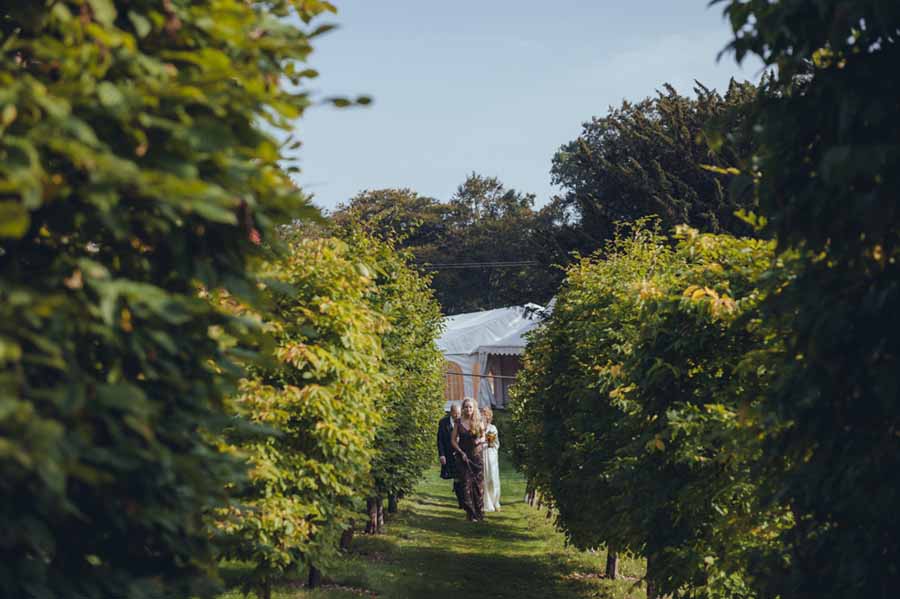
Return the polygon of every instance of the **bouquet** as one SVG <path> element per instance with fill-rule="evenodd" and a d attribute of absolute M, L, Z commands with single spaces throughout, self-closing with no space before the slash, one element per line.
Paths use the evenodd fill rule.
<path fill-rule="evenodd" d="M 488 447 L 492 448 L 496 447 L 497 436 L 495 432 L 490 431 L 485 434 L 485 437 Z"/>

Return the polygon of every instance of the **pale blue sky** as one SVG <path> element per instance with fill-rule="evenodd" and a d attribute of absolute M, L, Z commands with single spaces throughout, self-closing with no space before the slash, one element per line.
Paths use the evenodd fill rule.
<path fill-rule="evenodd" d="M 719 5 L 707 9 L 706 0 L 552 0 L 342 0 L 337 0 L 339 14 L 328 19 L 340 28 L 318 39 L 311 63 L 322 75 L 313 84 L 317 96 L 368 94 L 375 100 L 368 108 L 338 109 L 322 106 L 311 109 L 296 127 L 304 146 L 299 152 L 302 185 L 321 207 L 330 208 L 364 189 L 407 187 L 445 201 L 471 171 L 498 177 L 509 187 L 536 194 L 539 205 L 559 191 L 551 186 L 549 172 L 552 156 L 561 144 L 577 137 L 582 123 L 625 99 L 637 100 L 652 94 L 666 81 L 687 93 L 696 79 L 711 87 L 724 88 L 730 77 L 758 80 L 761 65 L 757 62 L 738 67 L 730 55 L 717 62 L 716 55 L 731 38 Z"/>

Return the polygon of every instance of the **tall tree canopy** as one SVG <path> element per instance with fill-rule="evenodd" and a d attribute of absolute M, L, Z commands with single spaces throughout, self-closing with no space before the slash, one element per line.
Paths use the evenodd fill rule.
<path fill-rule="evenodd" d="M 384 239 L 397 239 L 405 247 L 415 248 L 424 251 L 440 243 L 447 233 L 449 208 L 434 198 L 423 196 L 408 188 L 394 189 L 366 190 L 353 197 L 347 204 L 340 204 L 332 216 L 333 221 L 342 229 L 352 229 L 362 223 L 373 233 Z"/>
<path fill-rule="evenodd" d="M 578 138 L 562 146 L 553 158 L 551 173 L 554 182 L 565 189 L 561 204 L 572 210 L 582 234 L 579 250 L 593 251 L 612 235 L 616 223 L 655 214 L 661 217 L 664 229 L 669 230 L 679 224 L 688 224 L 704 231 L 743 234 L 753 231 L 734 215 L 735 210 L 753 208 L 753 194 L 729 195 L 727 169 L 735 167 L 741 157 L 750 155 L 752 148 L 747 136 L 740 136 L 750 103 L 758 93 L 753 84 L 732 81 L 724 95 L 697 83 L 694 97 L 682 96 L 669 84 L 657 96 L 634 103 L 626 101 L 603 117 L 595 118 L 585 124 Z M 711 140 L 706 132 L 714 123 L 722 134 Z"/>
<path fill-rule="evenodd" d="M 423 271 L 433 271 L 432 286 L 444 312 L 450 314 L 534 302 L 546 302 L 551 298 L 562 275 L 554 266 L 566 253 L 558 251 L 553 229 L 558 222 L 543 212 L 534 209 L 535 196 L 506 188 L 498 179 L 473 173 L 458 188 L 447 203 L 421 196 L 408 189 L 388 189 L 363 192 L 338 208 L 332 218 L 340 225 L 363 221 L 369 229 L 383 237 L 394 237 L 402 247 L 408 248 Z M 537 262 L 527 266 L 458 268 L 461 264 L 524 260 Z"/>
<path fill-rule="evenodd" d="M 421 196 L 408 189 L 388 189 L 363 192 L 338 209 L 334 217 L 338 222 L 365 221 L 378 232 L 395 234 L 420 263 L 434 265 L 433 287 L 445 313 L 458 313 L 532 301 L 547 302 L 556 292 L 565 266 L 572 261 L 572 251 L 590 255 L 612 237 L 616 223 L 657 214 L 665 230 L 685 223 L 707 232 L 755 233 L 753 227 L 734 214 L 739 210 L 753 210 L 756 199 L 742 179 L 731 177 L 742 157 L 751 155 L 754 147 L 747 122 L 750 105 L 760 91 L 755 85 L 732 81 L 724 95 L 697 83 L 694 97 L 682 96 L 669 86 L 655 97 L 624 105 L 584 124 L 580 137 L 564 145 L 553 157 L 551 176 L 566 192 L 537 210 L 534 195 L 507 188 L 496 178 L 472 173 L 446 202 Z M 450 268 L 450 264 L 532 260 L 535 264 L 514 267 Z"/>
<path fill-rule="evenodd" d="M 430 256 L 419 256 L 422 260 L 432 264 L 450 264 L 534 260 L 541 250 L 537 245 L 535 236 L 536 212 L 533 208 L 535 196 L 506 188 L 496 177 L 487 177 L 473 173 L 459 187 L 449 202 L 448 232 L 443 245 Z M 435 273 L 434 282 L 439 300 L 447 313 L 467 312 L 504 306 L 547 301 L 555 290 L 546 284 L 547 276 L 540 266 L 529 265 L 520 267 L 492 267 L 459 269 L 441 268 Z"/>

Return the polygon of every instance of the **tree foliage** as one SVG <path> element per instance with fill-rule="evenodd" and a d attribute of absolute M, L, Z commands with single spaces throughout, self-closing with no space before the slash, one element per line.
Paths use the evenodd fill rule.
<path fill-rule="evenodd" d="M 787 345 L 784 368 L 767 397 L 772 410 L 790 424 L 766 446 L 765 459 L 770 471 L 769 497 L 789 502 L 797 524 L 781 536 L 791 553 L 789 562 L 767 561 L 766 592 L 769 596 L 818 597 L 889 597 L 900 582 L 900 521 L 895 510 L 900 500 L 900 482 L 894 474 L 900 467 L 900 337 L 900 213 L 897 199 L 900 192 L 900 5 L 892 0 L 799 2 L 721 1 L 736 35 L 731 47 L 739 61 L 751 53 L 777 69 L 777 78 L 753 107 L 750 123 L 757 133 L 759 149 L 742 167 L 743 177 L 755 179 L 760 209 L 782 248 L 792 248 L 800 254 L 797 279 L 779 295 L 771 294 L 766 313 L 769 324 L 783 334 Z"/>
<path fill-rule="evenodd" d="M 248 561 L 256 568 L 247 582 L 265 590 L 274 578 L 302 563 L 321 567 L 337 552 L 338 538 L 357 509 L 360 497 L 368 490 L 375 432 L 380 421 L 379 409 L 387 384 L 382 338 L 388 332 L 389 322 L 368 299 L 376 291 L 376 275 L 368 258 L 338 239 L 294 239 L 287 255 L 268 264 L 264 272 L 272 308 L 265 313 L 263 327 L 277 340 L 269 364 L 254 367 L 231 404 L 237 420 L 226 436 L 230 449 L 251 462 L 250 486 L 235 498 L 236 503 L 216 513 L 215 527 L 229 539 L 226 556 Z M 265 427 L 262 432 L 240 425 L 245 420 Z M 245 309 L 227 301 L 237 313 Z"/>
<path fill-rule="evenodd" d="M 443 412 L 444 395 L 443 356 L 434 343 L 441 332 L 442 320 L 440 309 L 429 286 L 429 278 L 421 276 L 409 262 L 410 254 L 398 250 L 392 241 L 379 239 L 357 231 L 349 234 L 349 243 L 373 269 L 376 286 L 369 299 L 372 305 L 387 321 L 389 328 L 382 340 L 385 356 L 383 371 L 389 382 L 384 392 L 375 402 L 383 420 L 376 433 L 371 473 L 373 491 L 376 497 L 396 496 L 410 493 L 426 469 L 434 460 L 433 446 L 438 422 Z"/>
<path fill-rule="evenodd" d="M 578 138 L 562 146 L 553 158 L 551 173 L 554 183 L 565 188 L 561 203 L 573 211 L 584 238 L 580 248 L 590 254 L 613 235 L 616 222 L 636 219 L 650 215 L 658 215 L 666 229 L 685 223 L 707 232 L 752 233 L 752 229 L 734 215 L 735 210 L 753 208 L 753 194 L 728 195 L 728 169 L 736 167 L 740 158 L 751 155 L 752 137 L 741 134 L 749 105 L 758 92 L 753 84 L 731 81 L 724 95 L 696 83 L 695 98 L 682 96 L 669 84 L 655 97 L 635 103 L 627 101 L 604 116 L 585 123 Z M 708 132 L 714 122 L 719 135 L 710 140 Z"/>
<path fill-rule="evenodd" d="M 900 306 L 897 209 L 900 114 L 897 109 L 900 10 L 893 2 L 723 2 L 736 35 L 731 47 L 739 59 L 753 52 L 778 71 L 746 106 L 743 127 L 754 136 L 753 146 L 732 171 L 732 190 L 753 190 L 761 215 L 746 219 L 763 235 L 771 234 L 779 246 L 774 254 L 756 242 L 691 234 L 671 252 L 656 244 L 650 259 L 627 243 L 598 262 L 570 272 L 551 324 L 536 337 L 515 407 L 522 428 L 516 452 L 537 485 L 549 495 L 573 541 L 585 545 L 604 541 L 648 556 L 648 575 L 660 592 L 688 596 L 819 597 L 889 597 L 898 583 L 898 521 L 895 511 L 900 489 L 891 473 L 898 468 L 898 310 Z M 710 129 L 711 143 L 730 138 Z M 704 276 L 691 273 L 706 261 Z"/>
<path fill-rule="evenodd" d="M 310 52 L 312 32 L 281 17 L 297 13 L 305 23 L 331 6 L 315 0 L 211 1 L 42 0 L 6 3 L 0 9 L 0 447 L 2 482 L 0 593 L 10 597 L 135 597 L 199 591 L 215 557 L 201 515 L 223 496 L 226 481 L 241 479 L 239 463 L 204 440 L 222 427 L 222 396 L 231 391 L 238 372 L 219 340 L 226 332 L 239 339 L 252 329 L 201 299 L 200 290 L 222 289 L 252 304 L 255 300 L 248 265 L 279 221 L 309 214 L 305 199 L 278 164 L 281 151 L 268 132 L 287 128 L 309 103 L 301 84 L 314 72 L 297 69 Z"/>
<path fill-rule="evenodd" d="M 352 229 L 363 224 L 370 233 L 382 239 L 396 239 L 401 247 L 412 248 L 420 252 L 433 251 L 446 235 L 447 228 L 448 210 L 446 205 L 433 198 L 423 196 L 408 188 L 396 189 L 366 190 L 356 195 L 346 204 L 340 204 L 332 216 L 333 222 L 341 229 Z"/>
<path fill-rule="evenodd" d="M 767 242 L 701 233 L 682 226 L 673 247 L 669 239 L 640 224 L 622 230 L 601 255 L 571 266 L 549 323 L 534 336 L 514 392 L 515 455 L 533 483 L 557 512 L 557 522 L 575 545 L 588 548 L 603 545 L 644 555 L 648 560 L 648 579 L 663 594 L 685 597 L 753 597 L 750 563 L 757 555 L 778 553 L 771 539 L 792 522 L 781 506 L 762 507 L 754 468 L 761 450 L 761 433 L 765 427 L 757 409 L 760 394 L 772 376 L 766 367 L 768 354 L 778 353 L 777 343 L 759 322 L 757 281 L 770 265 L 773 247 Z"/>
<path fill-rule="evenodd" d="M 533 233 L 536 213 L 533 209 L 534 196 L 506 188 L 498 179 L 472 173 L 459 187 L 448 203 L 448 231 L 443 243 L 430 255 L 422 256 L 428 263 L 439 264 L 477 263 L 499 261 L 533 260 L 538 251 Z M 517 267 L 494 267 L 455 269 L 440 269 L 435 273 L 434 280 L 438 298 L 447 313 L 460 313 L 526 303 L 546 301 L 553 293 L 540 281 L 544 269 L 531 266 Z"/>
<path fill-rule="evenodd" d="M 389 189 L 363 192 L 338 209 L 333 216 L 337 223 L 364 222 L 368 228 L 383 238 L 394 237 L 400 246 L 412 252 L 415 260 L 425 272 L 432 272 L 431 285 L 444 312 L 449 314 L 550 300 L 561 277 L 561 271 L 554 266 L 566 258 L 566 251 L 559 251 L 554 230 L 557 221 L 550 215 L 534 209 L 535 196 L 506 188 L 498 179 L 472 173 L 447 202 L 421 196 L 408 189 Z M 535 261 L 533 265 L 507 267 L 447 268 L 442 265 L 452 265 L 524 260 Z"/>
<path fill-rule="evenodd" d="M 249 562 L 255 568 L 243 582 L 268 598 L 273 580 L 304 565 L 327 571 L 337 553 L 340 538 L 356 518 L 364 498 L 410 492 L 433 457 L 432 442 L 443 399 L 443 359 L 434 342 L 441 327 L 440 311 L 427 284 L 390 240 L 380 240 L 350 224 L 334 231 L 314 226 L 293 226 L 282 229 L 291 249 L 286 256 L 274 256 L 261 275 L 269 301 L 266 310 L 256 315 L 226 296 L 220 302 L 231 311 L 263 321 L 262 328 L 276 340 L 269 361 L 253 366 L 231 408 L 236 418 L 225 438 L 227 449 L 248 459 L 251 465 L 249 488 L 233 487 L 233 505 L 216 512 L 214 525 L 227 542 L 226 556 Z M 246 421 L 261 426 L 263 430 L 246 426 Z"/>

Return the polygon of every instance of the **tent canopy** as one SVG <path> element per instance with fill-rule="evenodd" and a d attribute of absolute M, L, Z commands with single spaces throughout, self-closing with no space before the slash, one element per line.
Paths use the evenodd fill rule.
<path fill-rule="evenodd" d="M 455 364 L 462 370 L 465 395 L 474 396 L 473 376 L 485 374 L 488 355 L 519 355 L 525 352 L 526 334 L 538 326 L 546 313 L 546 309 L 536 304 L 527 304 L 523 306 L 514 306 L 485 311 L 449 316 L 444 319 L 444 332 L 437 342 L 438 347 L 447 359 Z M 495 398 L 490 385 L 482 384 L 478 386 L 478 402 L 481 407 L 494 405 Z"/>
<path fill-rule="evenodd" d="M 523 306 L 514 306 L 479 312 L 469 313 L 446 317 L 444 320 L 445 330 L 436 343 L 444 355 L 465 355 L 483 353 L 487 354 L 518 355 L 523 353 L 526 345 L 525 334 L 539 325 L 543 308 L 535 304 L 527 304 Z"/>

